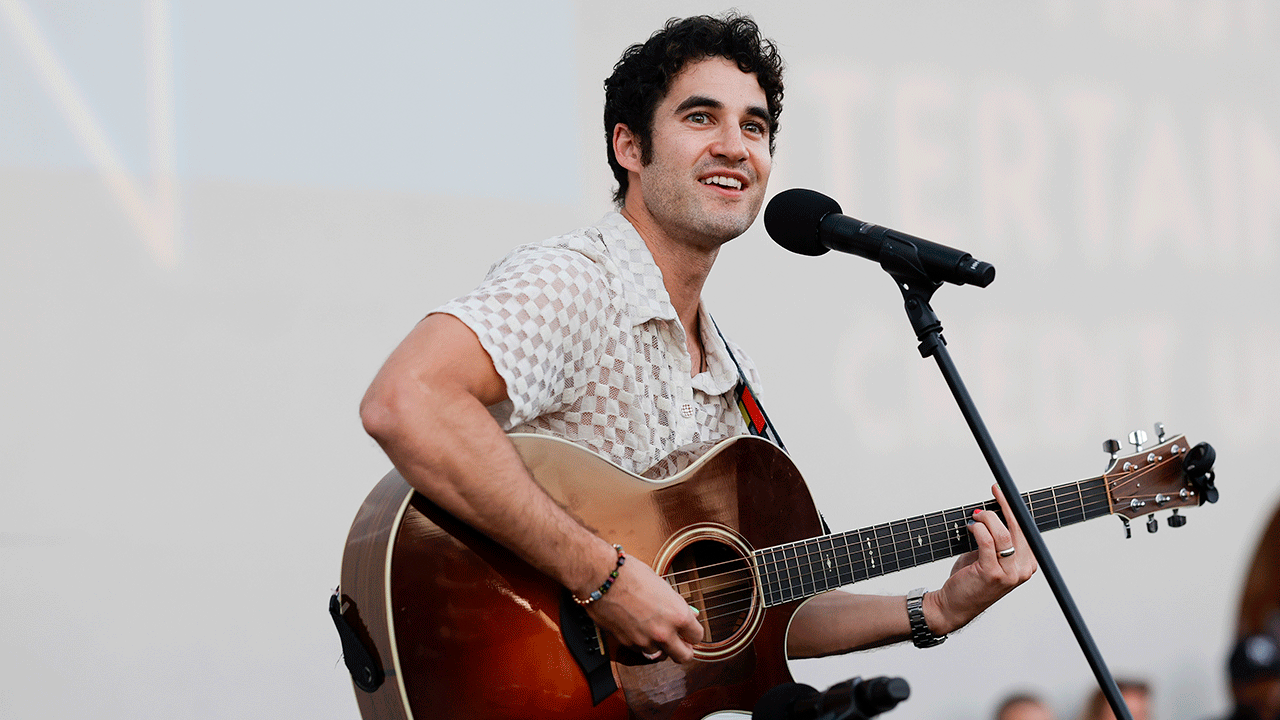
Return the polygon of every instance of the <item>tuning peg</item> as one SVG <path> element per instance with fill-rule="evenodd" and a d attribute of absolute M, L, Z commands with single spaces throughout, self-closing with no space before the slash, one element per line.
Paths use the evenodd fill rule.
<path fill-rule="evenodd" d="M 1103 442 L 1103 448 L 1104 452 L 1108 453 L 1113 464 L 1118 458 L 1118 454 L 1121 448 L 1121 445 L 1119 441 L 1115 439 L 1109 439 Z"/>
<path fill-rule="evenodd" d="M 1129 434 L 1128 439 L 1130 444 L 1134 445 L 1137 451 L 1141 451 L 1148 438 L 1147 434 L 1141 430 L 1135 430 Z"/>
<path fill-rule="evenodd" d="M 1168 525 L 1172 528 L 1176 528 L 1184 526 L 1186 524 L 1187 520 L 1185 516 L 1180 515 L 1178 509 L 1174 509 L 1170 517 L 1167 518 Z"/>
<path fill-rule="evenodd" d="M 1118 516 L 1122 522 L 1125 534 L 1125 539 L 1132 539 L 1132 532 L 1130 522 L 1126 517 L 1122 516 Z"/>
<path fill-rule="evenodd" d="M 1161 422 L 1157 422 L 1154 426 L 1155 431 L 1157 436 L 1157 442 L 1163 443 L 1166 434 L 1165 425 Z"/>
<path fill-rule="evenodd" d="M 1153 534 L 1157 532 L 1159 528 L 1158 522 L 1154 514 L 1148 516 L 1148 520 L 1146 524 L 1147 531 Z"/>

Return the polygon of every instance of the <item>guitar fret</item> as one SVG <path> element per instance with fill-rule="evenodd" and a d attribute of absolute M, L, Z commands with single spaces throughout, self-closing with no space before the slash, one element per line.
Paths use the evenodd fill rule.
<path fill-rule="evenodd" d="M 1038 528 L 1042 530 L 1060 528 L 1060 519 L 1056 500 L 1051 489 L 1030 492 L 1024 499 Z"/>
<path fill-rule="evenodd" d="M 895 572 L 911 566 L 903 563 L 904 557 L 909 555 L 909 546 L 905 539 L 906 531 L 905 525 L 901 520 L 893 523 L 889 523 L 884 526 L 888 535 L 888 551 L 891 562 L 886 562 L 886 572 Z"/>
<path fill-rule="evenodd" d="M 951 525 L 944 511 L 931 514 L 933 529 L 931 533 L 931 546 L 935 560 L 950 557 L 949 548 L 951 529 Z"/>
<path fill-rule="evenodd" d="M 1088 513 L 1088 506 L 1085 500 L 1083 489 L 1083 483 L 1079 482 L 1074 484 L 1075 495 L 1081 511 L 1082 521 L 1090 519 Z"/>
<path fill-rule="evenodd" d="M 813 563 L 808 543 L 798 543 L 797 548 L 797 565 L 799 569 L 798 597 L 806 597 L 816 594 L 814 581 Z"/>
<path fill-rule="evenodd" d="M 849 543 L 849 537 L 848 533 L 843 533 L 838 536 L 842 548 L 840 554 L 845 562 L 836 562 L 839 569 L 838 582 L 840 587 L 855 582 L 857 578 L 854 571 L 854 558 Z"/>
<path fill-rule="evenodd" d="M 933 513 L 923 516 L 924 520 L 925 554 L 921 556 L 924 562 L 930 562 L 939 559 L 939 552 L 944 552 L 948 535 L 948 529 L 942 513 Z"/>
<path fill-rule="evenodd" d="M 971 538 L 966 525 L 972 516 L 972 511 L 964 508 L 957 508 L 945 513 L 947 521 L 947 535 L 946 552 L 948 556 L 958 555 L 968 551 Z"/>
<path fill-rule="evenodd" d="M 778 573 L 777 566 L 778 554 L 777 550 L 769 549 L 756 554 L 758 574 L 762 580 L 766 607 L 781 603 L 778 587 Z"/>
<path fill-rule="evenodd" d="M 872 532 L 876 554 L 876 574 L 881 575 L 893 572 L 897 569 L 896 559 L 893 554 L 892 535 L 887 524 L 874 526 Z"/>
<path fill-rule="evenodd" d="M 818 572 L 818 576 L 821 580 L 819 592 L 824 592 L 837 587 L 833 576 L 834 564 L 831 554 L 831 541 L 824 536 L 816 543 Z"/>
<path fill-rule="evenodd" d="M 900 570 L 914 566 L 914 554 L 910 542 L 909 528 L 906 521 L 897 521 L 889 525 L 895 569 Z"/>
<path fill-rule="evenodd" d="M 787 545 L 787 600 L 790 601 L 805 596 L 804 589 L 804 573 L 800 569 L 800 562 L 804 560 L 799 551 L 800 543 L 792 543 Z"/>
<path fill-rule="evenodd" d="M 865 560 L 865 568 L 868 578 L 875 577 L 884 574 L 877 540 L 874 528 L 870 528 L 862 531 L 860 539 L 860 544 Z"/>
<path fill-rule="evenodd" d="M 915 566 L 932 561 L 932 550 L 929 541 L 928 524 L 925 516 L 918 516 L 906 522 L 908 535 L 907 539 L 911 556 L 911 564 Z"/>
<path fill-rule="evenodd" d="M 850 558 L 850 568 L 856 582 L 870 578 L 869 562 L 860 531 L 855 530 L 846 533 L 846 545 L 851 545 Z"/>
<path fill-rule="evenodd" d="M 786 591 L 788 584 L 787 582 L 785 548 L 783 547 L 773 548 L 771 553 L 774 578 L 773 585 L 773 594 L 775 598 L 775 602 L 779 604 L 786 601 Z"/>
<path fill-rule="evenodd" d="M 1082 499 L 1086 496 L 1087 491 L 1088 500 L 1083 502 L 1086 508 L 1086 519 L 1092 519 L 1110 514 L 1111 508 L 1108 499 L 1108 492 L 1106 479 L 1097 479 L 1079 483 Z"/>
<path fill-rule="evenodd" d="M 1061 519 L 1060 526 L 1075 524 L 1084 520 L 1083 506 L 1076 501 L 1064 510 L 1060 509 L 1059 514 Z M 1070 488 L 1075 491 L 1078 498 L 1078 488 Z M 1055 488 L 1055 497 L 1057 497 L 1057 493 Z"/>
<path fill-rule="evenodd" d="M 802 591 L 805 597 L 817 593 L 818 578 L 817 573 L 818 565 L 815 559 L 812 540 L 800 544 L 798 551 L 803 569 L 802 578 Z"/>
<path fill-rule="evenodd" d="M 829 537 L 824 537 L 818 543 L 820 551 L 820 561 L 822 565 L 823 591 L 830 590 L 840 586 L 840 582 L 833 542 Z"/>

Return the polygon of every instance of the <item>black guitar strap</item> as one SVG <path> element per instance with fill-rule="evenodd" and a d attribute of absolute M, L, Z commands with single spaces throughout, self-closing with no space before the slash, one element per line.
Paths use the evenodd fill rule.
<path fill-rule="evenodd" d="M 715 320 L 711 318 L 712 324 L 720 338 L 736 368 L 739 380 L 734 393 L 739 410 L 744 418 L 752 435 L 762 437 L 772 442 L 785 452 L 786 448 L 764 409 L 751 387 L 739 363 Z"/>

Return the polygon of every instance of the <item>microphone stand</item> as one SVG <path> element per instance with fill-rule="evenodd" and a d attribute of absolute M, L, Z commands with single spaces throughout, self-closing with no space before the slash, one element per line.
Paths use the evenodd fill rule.
<path fill-rule="evenodd" d="M 922 358 L 934 357 L 1019 525 L 1114 713 L 1118 720 L 1132 720 L 1132 716 L 1053 560 L 1038 528 L 1000 456 L 951 358 L 941 334 L 942 324 L 928 302 L 942 283 L 934 280 L 924 270 L 913 244 L 888 239 L 883 246 L 879 258 L 881 266 L 896 282 L 904 297 L 906 312 L 918 340 Z"/>

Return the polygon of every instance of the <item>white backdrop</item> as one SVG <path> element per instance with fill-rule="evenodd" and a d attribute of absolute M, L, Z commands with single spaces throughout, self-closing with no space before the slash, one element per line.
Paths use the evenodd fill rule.
<path fill-rule="evenodd" d="M 709 3 L 364 3 L 0 0 L 0 573 L 0 717 L 351 718 L 358 714 L 326 607 L 354 509 L 389 464 L 358 425 L 357 400 L 386 354 L 428 309 L 472 286 L 509 246 L 592 222 L 610 208 L 600 120 L 601 84 L 621 51 L 672 16 L 725 10 Z M 1201 720 L 1226 710 L 1224 666 L 1244 566 L 1280 494 L 1265 458 L 1280 422 L 1276 272 L 1280 247 L 1280 8 L 1260 0 L 1056 0 L 967 2 L 794 0 L 743 6 L 781 46 L 790 67 L 773 191 L 804 185 L 837 197 L 848 214 L 966 249 L 999 268 L 991 288 L 943 288 L 934 299 L 956 362 L 1022 490 L 1094 476 L 1105 467 L 1100 443 L 1156 421 L 1218 447 L 1220 504 L 1187 512 L 1188 527 L 1123 540 L 1119 522 L 1107 519 L 1046 535 L 1048 543 L 1114 673 L 1150 679 L 1162 720 Z M 758 225 L 723 252 L 707 298 L 722 327 L 751 350 L 764 375 L 766 403 L 834 529 L 860 527 L 985 498 L 991 479 L 933 363 L 920 360 L 894 287 L 876 266 L 854 257 L 794 257 L 777 248 Z M 854 675 L 902 675 L 914 696 L 892 718 L 983 718 L 1012 689 L 1041 691 L 1070 718 L 1093 679 L 1041 576 L 939 648 L 925 652 L 908 647 L 793 664 L 798 679 L 822 687 Z M 945 579 L 942 563 L 865 583 L 865 592 L 899 592 Z"/>

